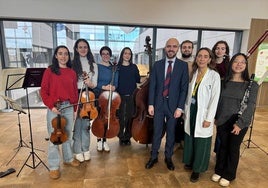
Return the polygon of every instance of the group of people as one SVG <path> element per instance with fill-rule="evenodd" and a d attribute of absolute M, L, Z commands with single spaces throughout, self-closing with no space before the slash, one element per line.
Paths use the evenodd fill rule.
<path fill-rule="evenodd" d="M 118 92 L 121 97 L 121 103 L 117 114 L 119 119 L 120 127 L 118 135 L 120 145 L 130 145 L 131 131 L 131 120 L 134 110 L 134 102 L 133 93 L 140 81 L 140 75 L 137 66 L 132 62 L 133 54 L 129 47 L 125 47 L 121 52 L 118 63 L 111 61 L 112 51 L 108 46 L 103 46 L 100 51 L 101 62 L 97 64 L 94 59 L 94 56 L 86 39 L 78 39 L 74 45 L 74 56 L 72 61 L 69 50 L 66 46 L 58 46 L 55 50 L 53 56 L 52 63 L 45 71 L 42 79 L 41 88 L 41 96 L 44 103 L 47 107 L 47 124 L 48 134 L 50 135 L 56 130 L 60 138 L 61 133 L 58 127 L 52 124 L 52 119 L 60 115 L 66 119 L 66 123 L 64 126 L 64 130 L 68 137 L 67 141 L 62 143 L 63 164 L 77 167 L 81 162 L 91 160 L 90 151 L 90 131 L 91 127 L 94 122 L 90 115 L 90 110 L 87 117 L 82 117 L 79 112 L 83 110 L 83 105 L 80 101 L 83 93 L 87 91 L 86 95 L 93 91 L 95 101 L 86 101 L 93 104 L 100 111 L 98 107 L 99 103 L 98 98 L 104 91 Z M 58 144 L 49 141 L 48 156 L 49 175 L 51 179 L 56 179 L 60 178 L 60 164 L 61 158 Z M 97 151 L 110 151 L 105 135 L 97 138 Z"/>
<path fill-rule="evenodd" d="M 215 174 L 212 175 L 211 180 L 218 183 L 222 186 L 228 186 L 231 181 L 235 179 L 239 160 L 239 154 L 240 146 L 251 122 L 257 97 L 258 88 L 258 84 L 249 77 L 247 56 L 242 53 L 235 54 L 230 61 L 229 47 L 226 41 L 218 41 L 212 49 L 205 47 L 198 49 L 194 58 L 192 54 L 193 48 L 193 43 L 188 40 L 182 42 L 181 47 L 182 56 L 179 60 L 176 55 L 179 50 L 179 41 L 173 37 L 167 40 L 165 47 L 165 56 L 162 60 L 155 62 L 150 77 L 149 100 L 149 114 L 154 116 L 154 129 L 151 156 L 144 168 L 148 169 L 152 168 L 158 161 L 158 154 L 161 143 L 161 135 L 164 128 L 166 131 L 165 156 L 164 160 L 168 169 L 173 171 L 175 167 L 172 160 L 173 149 L 176 138 L 181 135 L 175 135 L 175 129 L 179 117 L 183 114 L 184 124 L 184 144 L 183 157 L 184 169 L 193 171 L 190 177 L 190 182 L 197 182 L 201 173 L 208 169 L 210 157 L 213 131 L 215 124 L 217 132 L 214 149 L 216 156 Z M 162 91 L 165 91 L 167 83 L 169 90 L 167 95 Z"/>
<path fill-rule="evenodd" d="M 230 59 L 228 44 L 224 41 L 217 42 L 212 49 L 205 47 L 198 49 L 195 56 L 192 55 L 194 46 L 192 41 L 186 40 L 180 44 L 176 38 L 169 38 L 165 46 L 165 57 L 153 64 L 149 79 L 148 113 L 154 118 L 153 136 L 150 159 L 145 166 L 146 170 L 152 168 L 158 161 L 158 156 L 164 129 L 166 134 L 164 160 L 169 171 L 175 169 L 172 159 L 175 141 L 180 137 L 179 141 L 184 140 L 183 160 L 185 170 L 192 170 L 190 181 L 197 182 L 201 173 L 208 169 L 210 157 L 214 124 L 217 130 L 214 149 L 216 156 L 215 174 L 212 175 L 212 181 L 218 182 L 222 186 L 228 186 L 230 182 L 236 178 L 236 172 L 239 160 L 239 148 L 250 124 L 254 111 L 258 88 L 257 83 L 249 79 L 247 56 L 242 53 L 237 53 Z M 111 91 L 120 93 L 121 102 L 118 112 L 120 127 L 118 135 L 120 145 L 130 145 L 132 116 L 135 108 L 133 93 L 140 81 L 140 76 L 138 68 L 133 62 L 133 53 L 129 47 L 122 48 L 118 63 L 111 62 L 112 51 L 107 45 L 100 49 L 101 62 L 97 64 L 91 51 L 88 42 L 84 39 L 78 39 L 74 46 L 74 56 L 72 61 L 68 48 L 64 46 L 58 46 L 55 50 L 51 64 L 47 69 L 44 74 L 41 86 L 41 94 L 44 104 L 48 107 L 47 114 L 47 125 L 49 135 L 54 131 L 50 121 L 59 114 L 67 118 L 66 131 L 68 135 L 68 140 L 62 144 L 63 161 L 65 165 L 78 166 L 80 162 L 90 160 L 90 127 L 94 119 L 79 117 L 80 105 L 76 105 L 80 94 L 87 86 L 94 94 L 97 99 L 103 91 Z M 48 161 L 51 179 L 56 179 L 60 177 L 60 157 L 58 146 L 50 142 L 48 152 Z M 97 150 L 109 152 L 110 150 L 105 137 L 97 139 Z M 183 117 L 184 124 L 183 129 L 179 131 L 179 135 L 175 134 L 178 120 Z M 226 121 L 239 112 L 239 114 L 234 122 Z M 176 58 L 180 47 L 181 48 L 182 58 Z M 60 108 L 55 107 L 56 101 L 60 101 Z M 96 107 L 99 101 L 95 101 Z M 88 73 L 85 78 L 84 72 Z"/>

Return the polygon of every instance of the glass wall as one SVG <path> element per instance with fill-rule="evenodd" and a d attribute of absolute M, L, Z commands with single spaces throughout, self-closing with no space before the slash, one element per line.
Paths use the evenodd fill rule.
<path fill-rule="evenodd" d="M 133 51 L 133 60 L 138 66 L 142 76 L 146 76 L 149 70 L 149 57 L 146 51 L 146 37 L 150 36 L 151 40 L 149 45 L 152 45 L 152 56 L 153 61 L 158 60 L 164 57 L 164 53 L 163 49 L 168 38 L 173 37 L 177 38 L 181 42 L 186 39 L 194 42 L 194 54 L 199 47 L 205 46 L 211 48 L 219 40 L 226 40 L 230 47 L 230 55 L 240 50 L 242 31 L 229 31 L 197 29 L 173 28 L 149 27 L 114 25 L 106 25 L 83 23 L 74 23 L 50 22 L 22 21 L 0 20 L 1 32 L 1 49 L 2 68 L 16 68 L 47 67 L 50 65 L 54 48 L 59 45 L 66 45 L 73 54 L 73 46 L 76 40 L 80 38 L 86 39 L 89 43 L 95 58 L 96 62 L 100 61 L 99 51 L 102 46 L 107 45 L 112 49 L 114 56 L 118 58 L 121 51 L 124 47 L 130 47 Z M 38 92 L 39 88 L 33 89 L 32 87 L 30 94 L 34 100 L 29 102 L 31 107 L 40 106 L 42 103 Z M 18 101 L 25 107 L 25 94 L 18 95 L 18 93 L 25 93 L 17 90 L 12 90 L 10 97 Z M 177 57 L 180 58 L 180 52 Z M 2 81 L 2 84 L 7 84 Z"/>

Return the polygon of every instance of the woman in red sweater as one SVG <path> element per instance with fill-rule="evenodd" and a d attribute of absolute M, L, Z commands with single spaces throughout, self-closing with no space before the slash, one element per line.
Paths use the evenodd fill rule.
<path fill-rule="evenodd" d="M 74 109 L 71 104 L 75 104 L 78 100 L 77 85 L 77 79 L 75 71 L 70 68 L 71 66 L 70 52 L 66 46 L 58 46 L 55 50 L 52 61 L 52 65 L 49 66 L 44 73 L 42 80 L 41 87 L 41 96 L 44 103 L 47 107 L 47 124 L 48 134 L 51 135 L 54 131 L 52 124 L 52 120 L 59 114 L 66 119 L 65 131 L 68 137 L 67 141 L 62 143 L 62 150 L 63 160 L 65 165 L 75 166 L 79 166 L 79 161 L 76 161 L 73 157 L 73 153 L 71 145 L 72 143 L 72 126 L 74 119 Z M 49 176 L 53 179 L 58 179 L 60 176 L 60 158 L 59 143 L 54 143 L 49 140 L 48 155 L 48 164 L 50 171 Z"/>

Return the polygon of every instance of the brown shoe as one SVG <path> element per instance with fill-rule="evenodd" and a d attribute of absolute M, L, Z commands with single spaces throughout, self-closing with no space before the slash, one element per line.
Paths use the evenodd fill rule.
<path fill-rule="evenodd" d="M 64 162 L 65 165 L 69 165 L 74 167 L 78 167 L 80 164 L 80 162 L 78 160 L 74 159 L 73 161 L 69 162 Z"/>
<path fill-rule="evenodd" d="M 60 178 L 60 171 L 58 170 L 50 170 L 49 175 L 50 178 L 52 179 L 56 179 Z"/>

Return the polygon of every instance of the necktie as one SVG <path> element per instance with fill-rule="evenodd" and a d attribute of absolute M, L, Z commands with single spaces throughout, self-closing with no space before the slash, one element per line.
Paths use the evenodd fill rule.
<path fill-rule="evenodd" d="M 169 86 L 171 77 L 172 67 L 172 61 L 168 61 L 169 64 L 167 69 L 166 76 L 164 83 L 164 87 L 163 94 L 164 97 L 167 97 L 169 93 Z"/>

